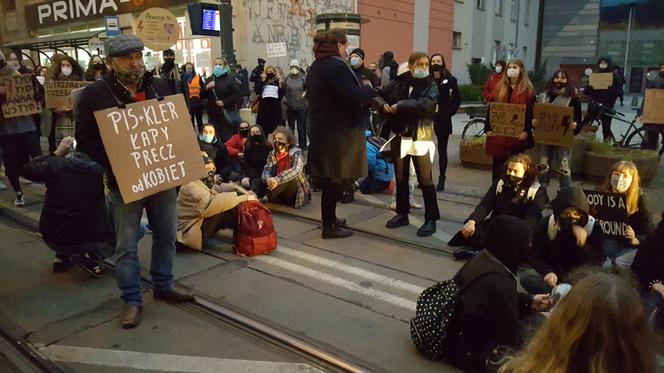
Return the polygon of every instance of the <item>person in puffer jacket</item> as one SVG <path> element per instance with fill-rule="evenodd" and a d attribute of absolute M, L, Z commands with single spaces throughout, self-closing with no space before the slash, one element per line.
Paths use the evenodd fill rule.
<path fill-rule="evenodd" d="M 365 134 L 367 137 L 367 142 L 366 146 L 367 150 L 368 170 L 368 176 L 360 183 L 359 188 L 362 193 L 366 194 L 377 193 L 385 191 L 392 185 L 392 189 L 394 188 L 393 181 L 395 176 L 394 171 L 394 165 L 383 158 L 381 156 L 379 147 L 370 141 L 373 135 L 372 131 L 366 130 Z"/>

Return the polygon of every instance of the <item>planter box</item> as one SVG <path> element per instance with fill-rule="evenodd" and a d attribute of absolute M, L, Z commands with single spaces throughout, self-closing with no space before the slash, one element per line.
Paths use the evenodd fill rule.
<path fill-rule="evenodd" d="M 590 148 L 592 142 L 596 139 L 595 133 L 582 133 L 574 137 L 574 141 L 571 150 L 570 169 L 572 173 L 573 179 L 575 175 L 582 175 L 584 172 L 584 164 L 585 154 Z"/>
<path fill-rule="evenodd" d="M 461 140 L 459 151 L 459 156 L 462 166 L 466 167 L 475 168 L 491 169 L 492 160 L 486 153 L 484 146 L 484 142 L 471 141 L 467 140 Z"/>
<path fill-rule="evenodd" d="M 595 179 L 604 180 L 607 176 L 614 164 L 621 160 L 625 160 L 625 155 L 620 153 L 610 154 L 600 154 L 590 151 L 586 151 L 584 159 L 584 176 Z M 630 159 L 631 161 L 635 163 L 639 171 L 639 175 L 644 182 L 653 178 L 656 174 L 659 162 L 659 159 L 655 153 L 653 156 L 647 156 Z"/>

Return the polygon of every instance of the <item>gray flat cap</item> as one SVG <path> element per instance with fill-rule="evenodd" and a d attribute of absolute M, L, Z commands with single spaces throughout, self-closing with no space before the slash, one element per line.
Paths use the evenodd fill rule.
<path fill-rule="evenodd" d="M 134 35 L 118 35 L 120 36 L 113 37 L 107 40 L 104 45 L 105 52 L 107 57 L 116 57 L 126 55 L 131 53 L 143 51 L 144 45 L 141 39 Z"/>

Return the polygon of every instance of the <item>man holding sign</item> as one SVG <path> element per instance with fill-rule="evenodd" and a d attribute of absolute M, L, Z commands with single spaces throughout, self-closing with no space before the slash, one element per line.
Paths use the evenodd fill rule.
<path fill-rule="evenodd" d="M 610 56 L 602 57 L 598 60 L 598 69 L 592 73 L 589 86 L 592 87 L 589 96 L 596 102 L 608 108 L 613 109 L 616 100 L 618 96 L 618 86 L 620 79 L 613 71 L 613 63 Z M 611 118 L 606 115 L 599 116 L 599 109 L 596 104 L 590 103 L 583 125 L 586 126 L 598 119 L 601 121 L 604 141 L 612 140 L 616 141 L 611 130 Z M 611 79 L 603 79 L 606 75 Z M 592 75 L 597 75 L 594 79 Z M 593 83 L 597 85 L 596 87 L 592 85 Z"/>
<path fill-rule="evenodd" d="M 648 79 L 646 87 L 646 93 L 641 105 L 640 114 L 640 120 L 648 130 L 646 140 L 646 148 L 656 150 L 659 137 L 661 133 L 663 140 L 664 147 L 664 116 L 661 115 L 664 104 L 664 63 L 660 64 L 658 72 L 653 77 Z"/>
<path fill-rule="evenodd" d="M 143 42 L 136 36 L 122 35 L 106 40 L 105 47 L 111 72 L 85 89 L 78 104 L 76 134 L 79 150 L 87 154 L 106 169 L 107 183 L 116 236 L 116 267 L 118 283 L 125 305 L 120 316 L 121 325 L 126 329 L 139 325 L 142 307 L 140 268 L 137 252 L 141 218 L 145 208 L 153 233 L 151 272 L 155 298 L 173 301 L 188 301 L 193 299 L 192 295 L 173 288 L 172 265 L 175 249 L 177 215 L 175 186 L 201 176 L 195 172 L 187 174 L 189 160 L 180 157 L 177 143 L 173 138 L 178 136 L 179 118 L 184 118 L 189 122 L 185 126 L 191 131 L 188 112 L 179 105 L 178 96 L 164 98 L 169 92 L 168 83 L 146 72 L 142 56 Z M 202 161 L 198 160 L 203 171 Z"/>

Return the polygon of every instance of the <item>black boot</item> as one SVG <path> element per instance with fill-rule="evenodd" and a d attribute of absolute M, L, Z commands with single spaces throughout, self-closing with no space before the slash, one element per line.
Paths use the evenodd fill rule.
<path fill-rule="evenodd" d="M 445 190 L 445 183 L 446 177 L 444 176 L 439 176 L 439 180 L 436 189 L 436 191 L 441 192 Z"/>
<path fill-rule="evenodd" d="M 340 226 L 336 224 L 328 224 L 324 223 L 322 230 L 322 238 L 325 239 L 344 238 L 352 235 L 353 231 L 349 229 Z"/>
<path fill-rule="evenodd" d="M 436 232 L 436 221 L 434 220 L 428 220 L 418 229 L 417 234 L 420 237 L 426 237 L 431 235 Z"/>
<path fill-rule="evenodd" d="M 402 215 L 398 214 L 392 218 L 386 223 L 386 227 L 389 228 L 395 228 L 409 225 L 409 220 L 407 215 Z"/>
<path fill-rule="evenodd" d="M 453 252 L 453 257 L 458 260 L 464 260 L 469 259 L 475 256 L 478 252 L 474 248 L 468 247 L 460 247 Z"/>

